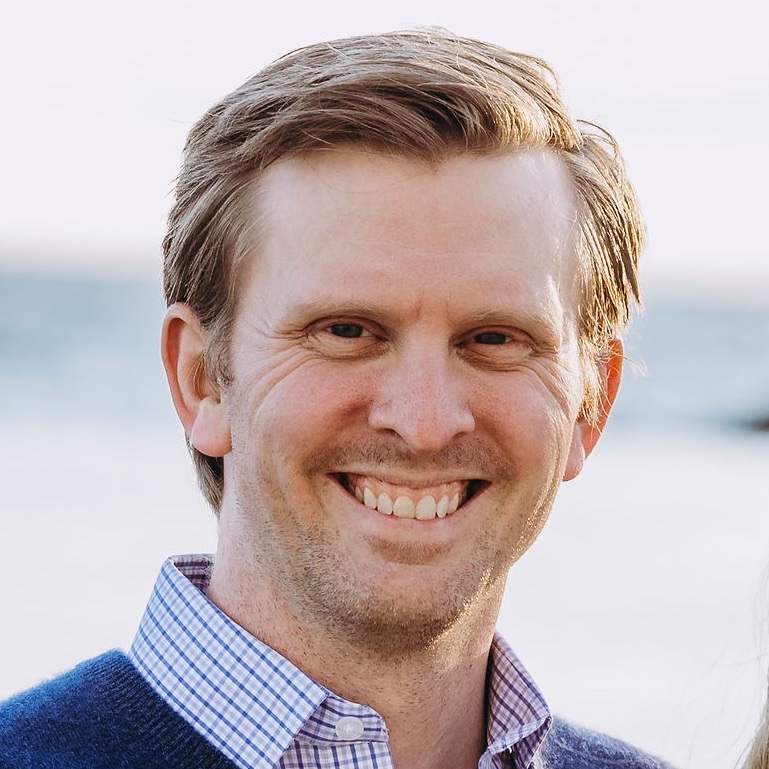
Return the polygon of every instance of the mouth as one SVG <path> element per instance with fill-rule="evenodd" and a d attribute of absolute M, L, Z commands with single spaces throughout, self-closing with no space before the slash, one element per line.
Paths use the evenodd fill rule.
<path fill-rule="evenodd" d="M 384 515 L 391 515 L 406 519 L 429 520 L 451 516 L 484 488 L 488 486 L 488 482 L 472 479 L 457 481 L 426 487 L 417 488 L 387 482 L 374 477 L 354 474 L 339 473 L 333 476 L 341 486 L 359 502 L 367 507 Z"/>

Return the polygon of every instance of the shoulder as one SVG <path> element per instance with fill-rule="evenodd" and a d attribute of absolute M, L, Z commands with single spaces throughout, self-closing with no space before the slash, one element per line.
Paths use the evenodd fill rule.
<path fill-rule="evenodd" d="M 111 695 L 116 681 L 131 675 L 133 667 L 127 657 L 119 651 L 113 651 L 82 663 L 70 671 L 0 703 L 0 739 L 12 729 L 41 721 L 47 722 L 74 721 L 87 710 L 91 716 L 106 704 L 102 701 Z"/>
<path fill-rule="evenodd" d="M 69 672 L 0 703 L 0 769 L 134 769 L 168 769 L 179 766 L 233 769 L 234 765 L 217 751 L 167 705 L 142 678 L 126 655 L 118 651 L 112 651 L 79 665 Z"/>
<path fill-rule="evenodd" d="M 540 755 L 542 769 L 672 769 L 667 763 L 641 751 L 625 742 L 573 724 L 563 720 L 555 718 L 551 729 L 544 741 Z"/>

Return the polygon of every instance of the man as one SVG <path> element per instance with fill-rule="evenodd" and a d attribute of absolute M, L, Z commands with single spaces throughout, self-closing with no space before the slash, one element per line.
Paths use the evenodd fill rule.
<path fill-rule="evenodd" d="M 509 567 L 527 550 L 544 524 L 561 481 L 576 477 L 602 431 L 618 389 L 622 364 L 621 332 L 638 297 L 636 270 L 643 237 L 637 206 L 615 147 L 606 135 L 570 120 L 544 62 L 434 29 L 350 39 L 304 48 L 273 63 L 209 111 L 191 130 L 164 245 L 167 310 L 161 346 L 173 400 L 187 436 L 205 496 L 220 518 L 216 557 L 184 556 L 165 563 L 129 656 L 112 652 L 7 703 L 0 712 L 0 767 L 395 767 L 402 769 L 493 767 L 657 767 L 663 764 L 622 743 L 553 719 L 532 680 L 494 629 Z"/>

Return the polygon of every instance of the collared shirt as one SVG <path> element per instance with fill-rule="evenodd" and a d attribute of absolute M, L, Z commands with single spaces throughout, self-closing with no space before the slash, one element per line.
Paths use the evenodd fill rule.
<path fill-rule="evenodd" d="M 171 708 L 241 769 L 291 769 L 355 767 L 362 769 L 393 769 L 386 726 L 381 716 L 370 708 L 343 699 L 311 679 L 282 656 L 243 629 L 205 597 L 212 566 L 212 556 L 190 555 L 170 558 L 163 565 L 129 654 L 140 673 Z M 487 749 L 479 761 L 479 769 L 528 768 L 551 723 L 550 712 L 534 682 L 502 638 L 497 635 L 493 640 L 487 698 Z"/>

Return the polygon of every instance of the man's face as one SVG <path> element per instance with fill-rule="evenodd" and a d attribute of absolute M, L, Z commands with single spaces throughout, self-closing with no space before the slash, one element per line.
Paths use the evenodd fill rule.
<path fill-rule="evenodd" d="M 232 381 L 223 394 L 233 447 L 226 459 L 221 545 L 257 571 L 269 601 L 298 618 L 344 636 L 391 643 L 403 629 L 412 640 L 433 637 L 483 599 L 497 608 L 508 568 L 532 543 L 547 517 L 560 481 L 579 472 L 583 451 L 579 414 L 582 392 L 577 333 L 577 268 L 571 236 L 575 221 L 573 193 L 565 170 L 556 155 L 537 150 L 490 157 L 456 156 L 436 168 L 423 163 L 350 149 L 318 152 L 282 161 L 267 170 L 253 203 L 253 217 L 259 221 L 258 247 L 246 271 L 230 348 Z"/>

